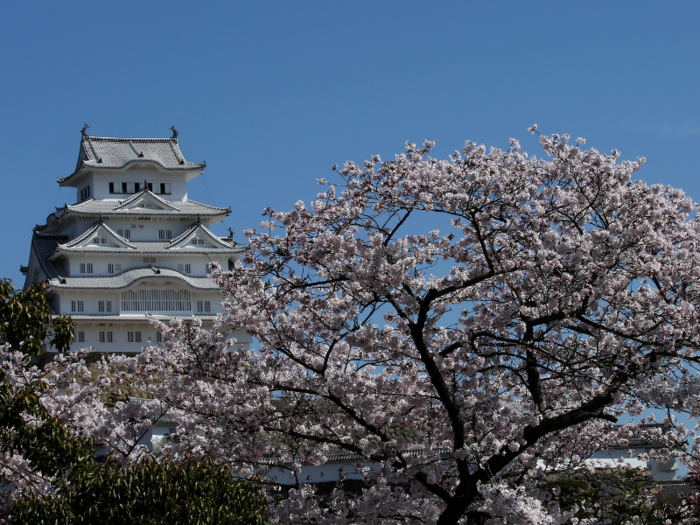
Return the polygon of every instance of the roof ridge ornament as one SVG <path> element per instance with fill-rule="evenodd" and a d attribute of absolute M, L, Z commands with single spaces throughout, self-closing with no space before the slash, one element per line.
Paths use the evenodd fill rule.
<path fill-rule="evenodd" d="M 173 132 L 173 134 L 171 138 L 178 139 L 178 135 L 179 133 L 177 129 L 176 129 L 174 125 L 169 129 Z"/>
<path fill-rule="evenodd" d="M 83 128 L 81 129 L 81 133 L 83 137 L 87 137 L 89 136 L 86 131 L 86 130 L 90 128 L 90 126 L 86 124 L 85 124 Z"/>

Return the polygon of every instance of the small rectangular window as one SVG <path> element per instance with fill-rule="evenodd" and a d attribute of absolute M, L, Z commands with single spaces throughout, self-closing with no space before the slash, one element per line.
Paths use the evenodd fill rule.
<path fill-rule="evenodd" d="M 99 342 L 104 343 L 106 340 L 105 336 L 105 332 L 104 331 L 100 331 L 99 334 Z"/>
<path fill-rule="evenodd" d="M 191 273 L 191 264 L 186 264 L 185 263 L 184 268 L 185 273 Z"/>
<path fill-rule="evenodd" d="M 203 310 L 203 301 L 197 301 L 197 310 L 198 312 L 202 312 Z"/>
<path fill-rule="evenodd" d="M 79 267 L 80 269 L 80 273 L 85 273 L 86 271 L 86 267 L 85 263 L 80 263 Z"/>
<path fill-rule="evenodd" d="M 165 183 L 161 183 L 160 186 L 160 192 L 161 194 L 165 194 L 166 192 L 166 185 Z"/>
<path fill-rule="evenodd" d="M 98 311 L 100 312 L 104 312 L 105 310 L 105 301 L 98 301 Z"/>
<path fill-rule="evenodd" d="M 93 243 L 98 244 L 100 243 L 100 239 L 99 237 L 95 237 L 94 239 L 93 237 Z"/>
<path fill-rule="evenodd" d="M 109 192 L 110 194 L 114 194 L 115 192 L 115 183 L 111 182 L 109 184 Z"/>
<path fill-rule="evenodd" d="M 128 333 L 127 331 L 127 342 L 134 342 L 134 333 L 133 331 L 129 331 Z"/>
<path fill-rule="evenodd" d="M 171 239 L 172 237 L 172 230 L 159 230 L 159 239 Z"/>
<path fill-rule="evenodd" d="M 106 331 L 107 341 L 109 343 L 113 342 L 113 333 L 112 331 L 108 331 L 107 333 Z"/>
<path fill-rule="evenodd" d="M 211 308 L 210 301 L 204 301 L 204 311 L 206 312 L 210 312 L 211 310 Z"/>
<path fill-rule="evenodd" d="M 127 228 L 125 231 L 124 229 L 124 238 L 129 239 L 131 237 L 129 228 L 128 230 Z"/>
<path fill-rule="evenodd" d="M 78 312 L 83 312 L 84 310 L 84 301 L 80 300 L 78 301 L 77 302 Z"/>
<path fill-rule="evenodd" d="M 155 263 L 156 261 L 156 257 L 144 257 L 143 260 L 144 263 Z"/>
<path fill-rule="evenodd" d="M 86 266 L 86 273 L 93 273 L 93 263 L 87 263 Z"/>
<path fill-rule="evenodd" d="M 183 270 L 184 272 L 184 264 L 180 264 L 179 262 L 178 267 L 178 271 L 182 272 Z"/>
<path fill-rule="evenodd" d="M 106 244 L 106 238 L 101 238 L 100 241 L 101 244 Z"/>
<path fill-rule="evenodd" d="M 108 263 L 108 273 L 114 273 L 114 264 L 112 263 Z"/>
<path fill-rule="evenodd" d="M 75 301 L 71 301 L 71 310 L 72 312 L 76 312 L 77 311 L 76 304 L 77 306 L 77 302 Z"/>
<path fill-rule="evenodd" d="M 121 185 L 122 189 L 122 192 L 120 193 L 129 193 L 128 188 L 128 183 L 123 182 Z"/>
<path fill-rule="evenodd" d="M 162 334 L 161 332 L 157 332 L 156 335 L 156 342 L 162 342 Z"/>
<path fill-rule="evenodd" d="M 112 301 L 106 301 L 106 311 L 108 312 L 112 312 Z"/>
<path fill-rule="evenodd" d="M 141 187 L 140 183 L 134 183 L 134 193 L 138 193 L 140 191 Z"/>
<path fill-rule="evenodd" d="M 153 190 L 153 184 L 151 183 L 149 183 L 147 184 L 148 190 L 152 192 Z"/>
<path fill-rule="evenodd" d="M 192 238 L 191 240 L 191 244 L 197 244 L 197 240 L 198 241 L 196 238 Z"/>
<path fill-rule="evenodd" d="M 115 265 L 115 270 L 117 271 L 121 271 L 121 265 L 122 264 L 118 263 L 116 264 Z"/>
<path fill-rule="evenodd" d="M 123 236 L 123 229 L 117 229 L 117 233 L 119 236 Z"/>
<path fill-rule="evenodd" d="M 86 342 L 85 341 L 85 332 L 83 331 L 79 331 L 77 334 L 77 342 L 82 343 Z"/>
<path fill-rule="evenodd" d="M 135 333 L 134 331 L 135 342 L 141 342 L 141 333 L 140 331 L 136 331 Z"/>

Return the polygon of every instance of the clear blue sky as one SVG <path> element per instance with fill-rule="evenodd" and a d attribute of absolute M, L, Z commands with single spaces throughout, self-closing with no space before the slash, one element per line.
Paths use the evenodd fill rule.
<path fill-rule="evenodd" d="M 179 2 L 4 2 L 0 11 L 0 109 L 0 135 L 3 242 L 0 273 L 22 284 L 19 266 L 28 262 L 31 229 L 57 207 L 75 199 L 74 192 L 57 188 L 56 177 L 71 174 L 77 159 L 81 127 L 87 122 L 94 136 L 167 137 L 173 123 L 180 131 L 181 146 L 188 161 L 207 161 L 208 170 L 191 184 L 190 198 L 233 208 L 233 215 L 217 230 L 257 227 L 264 206 L 287 209 L 297 200 L 311 201 L 318 190 L 315 179 L 331 175 L 330 166 L 350 159 L 361 161 L 376 153 L 386 158 L 402 150 L 405 141 L 437 140 L 436 156 L 444 157 L 470 140 L 506 148 L 510 137 L 520 138 L 526 151 L 540 155 L 536 139 L 525 131 L 534 122 L 543 133 L 568 133 L 603 151 L 621 149 L 624 158 L 648 157 L 639 178 L 679 186 L 700 202 L 700 167 L 696 157 L 700 135 L 700 31 L 700 2 L 495 2 L 401 2 Z"/>

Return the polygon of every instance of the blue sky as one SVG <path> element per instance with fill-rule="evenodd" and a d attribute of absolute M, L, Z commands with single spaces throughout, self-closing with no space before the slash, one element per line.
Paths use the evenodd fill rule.
<path fill-rule="evenodd" d="M 331 176 L 330 166 L 350 159 L 361 161 L 378 152 L 385 159 L 403 150 L 404 141 L 436 140 L 435 156 L 445 157 L 468 140 L 507 148 L 509 136 L 521 139 L 525 151 L 541 155 L 537 142 L 525 129 L 536 122 L 543 133 L 568 133 L 605 152 L 617 147 L 625 158 L 648 157 L 638 178 L 679 186 L 700 202 L 699 166 L 695 156 L 700 135 L 699 2 L 412 2 L 170 2 L 5 2 L 0 9 L 0 110 L 0 135 L 3 244 L 0 273 L 22 284 L 19 266 L 28 262 L 31 229 L 57 207 L 76 198 L 70 190 L 57 188 L 56 177 L 71 174 L 77 159 L 81 127 L 88 122 L 91 134 L 104 136 L 167 137 L 171 124 L 179 128 L 181 146 L 188 161 L 206 161 L 209 169 L 191 183 L 190 198 L 220 206 L 232 206 L 233 214 L 217 231 L 256 227 L 266 206 L 287 210 L 299 199 L 309 202 L 317 193 L 316 178 Z"/>

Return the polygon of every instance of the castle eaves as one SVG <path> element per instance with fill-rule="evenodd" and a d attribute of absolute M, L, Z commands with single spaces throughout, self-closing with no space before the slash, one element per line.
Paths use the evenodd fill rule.
<path fill-rule="evenodd" d="M 115 276 L 63 277 L 51 279 L 48 284 L 51 288 L 58 289 L 87 290 L 116 290 L 126 288 L 140 280 L 157 278 L 175 280 L 185 284 L 192 288 L 200 290 L 220 290 L 210 277 L 192 277 L 171 269 L 151 266 L 151 267 L 131 269 Z"/>
<path fill-rule="evenodd" d="M 168 138 L 130 138 L 96 137 L 83 135 L 78 162 L 75 172 L 66 177 L 57 178 L 60 184 L 67 183 L 84 169 L 121 169 L 133 162 L 152 162 L 166 170 L 188 171 L 205 169 L 205 163 L 193 163 L 185 160 L 176 137 Z"/>

